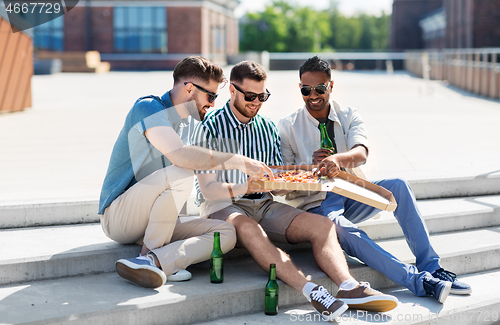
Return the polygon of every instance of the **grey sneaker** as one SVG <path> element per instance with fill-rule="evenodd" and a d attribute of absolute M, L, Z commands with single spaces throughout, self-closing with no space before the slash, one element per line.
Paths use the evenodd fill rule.
<path fill-rule="evenodd" d="M 140 258 L 124 259 L 118 260 L 115 265 L 118 275 L 131 282 L 142 287 L 149 288 L 157 288 L 165 284 L 167 278 L 163 271 L 155 265 L 153 257 L 148 254 L 145 259 Z"/>
<path fill-rule="evenodd" d="M 423 285 L 426 292 L 428 296 L 432 296 L 436 299 L 441 303 L 444 303 L 449 294 L 451 289 L 452 283 L 448 281 L 443 281 L 429 276 L 423 280 Z"/>
<path fill-rule="evenodd" d="M 348 309 L 348 305 L 329 294 L 327 290 L 323 287 L 318 285 L 312 291 L 310 295 L 311 304 L 322 317 L 325 321 L 332 321 L 339 316 Z"/>

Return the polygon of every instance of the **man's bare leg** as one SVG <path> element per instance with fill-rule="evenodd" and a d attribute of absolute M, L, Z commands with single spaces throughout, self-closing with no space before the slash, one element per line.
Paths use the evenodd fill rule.
<path fill-rule="evenodd" d="M 288 241 L 292 243 L 298 243 L 307 241 L 311 242 L 316 262 L 320 267 L 339 287 L 337 298 L 349 304 L 349 308 L 378 312 L 383 312 L 391 310 L 397 306 L 398 302 L 397 298 L 392 296 L 383 294 L 373 289 L 366 283 L 357 284 L 349 272 L 348 266 L 337 238 L 334 224 L 329 219 L 319 215 L 304 212 L 298 215 L 290 224 L 285 234 Z M 346 287 L 358 284 L 353 288 Z"/>
<path fill-rule="evenodd" d="M 329 219 L 319 215 L 304 212 L 296 216 L 289 226 L 285 234 L 288 242 L 293 243 L 311 242 L 314 256 L 317 263 L 320 268 L 339 286 L 345 281 L 353 278 L 350 274 L 346 260 L 337 238 L 334 224 Z"/>
<path fill-rule="evenodd" d="M 265 270 L 269 270 L 270 264 L 275 263 L 278 278 L 301 293 L 303 287 L 308 281 L 300 270 L 294 264 L 288 255 L 277 247 L 270 241 L 262 227 L 254 220 L 242 214 L 234 213 L 225 220 L 231 223 L 235 227 L 238 239 L 248 250 L 257 263 Z"/>
<path fill-rule="evenodd" d="M 278 248 L 270 241 L 262 227 L 254 220 L 244 215 L 237 213 L 233 213 L 225 220 L 233 224 L 236 230 L 237 236 L 241 243 L 248 249 L 252 256 L 263 269 L 268 270 L 271 263 L 275 263 L 278 278 L 296 290 L 304 294 L 316 310 L 324 319 L 329 321 L 333 320 L 344 312 L 349 307 L 345 303 L 337 299 L 328 293 L 323 287 L 308 281 L 303 274 L 294 264 L 288 255 Z"/>

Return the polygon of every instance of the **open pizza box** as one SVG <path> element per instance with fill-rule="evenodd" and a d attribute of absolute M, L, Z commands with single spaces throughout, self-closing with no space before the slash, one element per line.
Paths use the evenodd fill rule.
<path fill-rule="evenodd" d="M 253 181 L 254 184 L 264 189 L 279 190 L 321 191 L 332 192 L 366 204 L 382 210 L 391 212 L 395 210 L 397 206 L 396 200 L 391 192 L 384 188 L 363 179 L 355 176 L 346 172 L 341 171 L 337 177 L 332 178 L 320 179 L 319 182 L 309 183 L 276 182 L 270 181 Z M 290 165 L 286 166 L 269 166 L 274 173 L 287 170 L 303 170 L 310 171 L 316 166 L 310 165 Z"/>

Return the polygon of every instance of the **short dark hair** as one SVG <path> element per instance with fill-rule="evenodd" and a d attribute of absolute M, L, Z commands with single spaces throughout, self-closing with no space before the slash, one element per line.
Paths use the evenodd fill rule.
<path fill-rule="evenodd" d="M 190 78 L 194 78 L 208 83 L 211 79 L 219 83 L 219 84 L 225 82 L 226 80 L 224 76 L 222 68 L 215 64 L 202 57 L 198 56 L 190 56 L 185 58 L 176 65 L 173 72 L 174 84 Z"/>
<path fill-rule="evenodd" d="M 329 79 L 331 79 L 331 68 L 330 63 L 323 59 L 317 56 L 314 56 L 305 61 L 300 67 L 299 70 L 299 77 L 300 79 L 303 74 L 303 73 L 310 72 L 322 72 L 326 73 Z"/>
<path fill-rule="evenodd" d="M 245 78 L 260 82 L 267 79 L 267 75 L 262 65 L 255 62 L 249 61 L 242 61 L 234 66 L 231 71 L 230 76 L 230 82 L 242 82 Z"/>

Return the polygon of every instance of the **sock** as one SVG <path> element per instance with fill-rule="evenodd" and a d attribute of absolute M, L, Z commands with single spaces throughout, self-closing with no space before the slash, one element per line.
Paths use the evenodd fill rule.
<path fill-rule="evenodd" d="M 302 290 L 303 295 L 307 298 L 310 303 L 311 300 L 310 295 L 313 289 L 317 286 L 319 286 L 316 284 L 311 282 L 307 282 L 304 286 Z"/>
<path fill-rule="evenodd" d="M 345 281 L 339 286 L 339 290 L 347 291 L 353 289 L 359 285 L 359 282 L 354 279 L 350 279 Z"/>

